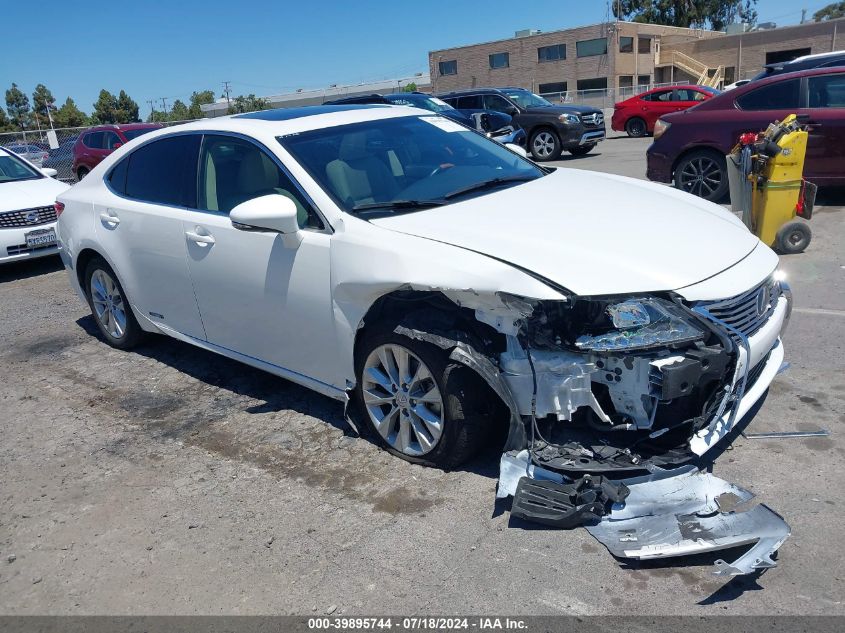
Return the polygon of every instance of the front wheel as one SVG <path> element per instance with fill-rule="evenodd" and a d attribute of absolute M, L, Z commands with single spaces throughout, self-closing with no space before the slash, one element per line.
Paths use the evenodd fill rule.
<path fill-rule="evenodd" d="M 728 189 L 728 182 L 726 160 L 724 156 L 714 151 L 702 150 L 692 152 L 684 157 L 677 165 L 674 175 L 675 186 L 679 189 L 703 198 L 709 201 L 717 202 L 724 197 Z"/>
<path fill-rule="evenodd" d="M 778 251 L 784 254 L 795 254 L 803 252 L 808 246 L 811 240 L 812 234 L 810 228 L 807 224 L 796 220 L 785 224 L 778 230 L 776 237 L 776 246 Z"/>
<path fill-rule="evenodd" d="M 577 156 L 582 156 L 588 154 L 591 150 L 595 148 L 596 144 L 590 144 L 588 145 L 578 146 L 567 149 L 572 155 Z"/>
<path fill-rule="evenodd" d="M 482 442 L 484 395 L 489 393 L 474 372 L 463 365 L 450 361 L 445 351 L 432 345 L 391 332 L 383 331 L 366 337 L 357 365 L 357 395 L 366 424 L 388 451 L 408 461 L 443 468 L 452 468 L 464 462 L 476 453 Z"/>
<path fill-rule="evenodd" d="M 125 293 L 111 267 L 101 257 L 96 257 L 87 264 L 85 275 L 85 288 L 91 310 L 98 327 L 110 346 L 121 349 L 131 349 L 142 339 L 143 333 L 133 314 Z"/>
<path fill-rule="evenodd" d="M 551 129 L 541 129 L 533 133 L 530 144 L 530 150 L 534 159 L 538 161 L 546 161 L 555 160 L 560 157 L 561 149 L 561 144 L 557 135 Z"/>

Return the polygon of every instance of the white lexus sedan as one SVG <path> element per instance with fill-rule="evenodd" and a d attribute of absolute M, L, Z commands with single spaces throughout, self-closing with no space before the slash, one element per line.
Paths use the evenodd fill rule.
<path fill-rule="evenodd" d="M 49 255 L 57 254 L 57 242 L 55 229 L 56 213 L 54 205 L 57 195 L 68 189 L 68 185 L 54 179 L 55 170 L 38 168 L 13 152 L 0 147 L 0 264 Z"/>
<path fill-rule="evenodd" d="M 408 460 L 449 468 L 467 460 L 500 423 L 508 429 L 505 455 L 559 479 L 601 474 L 614 478 L 689 466 L 721 442 L 765 392 L 785 358 L 780 336 L 790 314 L 791 294 L 776 270 L 778 257 L 722 207 L 663 186 L 621 177 L 533 164 L 518 152 L 432 113 L 405 107 L 363 105 L 308 107 L 243 114 L 154 131 L 124 145 L 58 200 L 65 206 L 58 223 L 61 252 L 73 286 L 88 304 L 107 343 L 128 350 L 148 332 L 164 334 L 265 370 L 355 406 L 362 425 L 389 451 Z"/>

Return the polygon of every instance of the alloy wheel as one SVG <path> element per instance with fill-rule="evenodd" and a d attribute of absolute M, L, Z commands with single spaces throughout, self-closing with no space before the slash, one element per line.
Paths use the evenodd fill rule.
<path fill-rule="evenodd" d="M 403 346 L 394 344 L 383 344 L 374 349 L 367 358 L 362 374 L 362 396 L 369 418 L 380 435 L 393 449 L 410 456 L 422 456 L 434 450 L 443 433 L 444 419 L 444 406 L 443 399 L 430 370 L 418 356 Z"/>
<path fill-rule="evenodd" d="M 551 132 L 541 131 L 535 135 L 532 145 L 535 155 L 541 158 L 547 158 L 551 156 L 555 149 L 555 139 Z"/>
<path fill-rule="evenodd" d="M 723 175 L 721 167 L 714 159 L 707 156 L 699 156 L 687 162 L 679 173 L 680 188 L 685 191 L 701 197 L 710 197 L 721 187 Z"/>
<path fill-rule="evenodd" d="M 98 268 L 92 275 L 90 284 L 91 298 L 94 311 L 96 317 L 106 332 L 115 339 L 119 339 L 123 337 L 126 331 L 127 324 L 125 303 L 117 284 L 108 272 Z"/>

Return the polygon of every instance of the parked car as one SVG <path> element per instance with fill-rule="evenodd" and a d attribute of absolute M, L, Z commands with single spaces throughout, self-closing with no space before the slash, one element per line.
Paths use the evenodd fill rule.
<path fill-rule="evenodd" d="M 44 160 L 47 156 L 48 152 L 37 145 L 33 144 L 10 144 L 3 147 L 8 150 L 22 157 L 37 167 L 41 167 Z"/>
<path fill-rule="evenodd" d="M 826 53 L 813 54 L 802 56 L 790 61 L 769 64 L 765 65 L 762 71 L 755 76 L 752 80 L 753 81 L 778 75 L 818 68 L 823 68 L 840 67 L 845 66 L 845 50 L 839 50 Z"/>
<path fill-rule="evenodd" d="M 656 88 L 640 94 L 615 104 L 614 111 L 611 121 L 611 128 L 615 131 L 625 131 L 631 137 L 641 137 L 652 133 L 657 119 L 668 113 L 685 110 L 702 102 L 720 93 L 720 91 L 710 87 L 694 85 L 680 85 L 670 87 Z"/>
<path fill-rule="evenodd" d="M 503 144 L 512 143 L 524 147 L 526 143 L 526 135 L 524 131 L 513 123 L 512 117 L 504 113 L 488 110 L 459 110 L 454 108 L 440 99 L 424 93 L 416 92 L 412 93 L 398 93 L 383 95 L 377 94 L 353 96 L 325 102 L 327 105 L 342 104 L 368 104 L 379 103 L 411 106 L 431 111 L 488 134 L 493 139 Z"/>
<path fill-rule="evenodd" d="M 606 137 L 603 111 L 596 108 L 574 105 L 555 105 L 543 98 L 527 90 L 519 88 L 480 88 L 453 92 L 439 95 L 441 99 L 460 110 L 482 109 L 499 111 L 512 116 L 515 123 L 526 131 L 528 142 L 528 148 L 535 160 L 556 160 L 564 149 L 576 156 L 585 155 Z"/>
<path fill-rule="evenodd" d="M 78 180 L 82 180 L 94 167 L 117 148 L 131 140 L 163 126 L 156 123 L 134 123 L 130 124 L 101 125 L 93 127 L 80 134 L 73 148 L 73 156 L 72 169 Z"/>
<path fill-rule="evenodd" d="M 54 169 L 57 171 L 57 179 L 64 181 L 72 181 L 76 179 L 73 169 L 73 148 L 79 136 L 75 136 L 62 142 L 57 148 L 49 150 L 48 157 L 42 162 L 42 167 Z"/>
<path fill-rule="evenodd" d="M 721 200 L 728 190 L 725 156 L 737 142 L 741 133 L 762 131 L 772 122 L 793 113 L 805 118 L 809 129 L 808 147 L 804 169 L 804 177 L 820 186 L 845 184 L 845 67 L 803 71 L 757 80 L 708 100 L 693 109 L 664 116 L 656 124 L 653 142 L 647 152 L 647 178 L 660 182 L 674 182 L 676 187 L 709 200 Z"/>
<path fill-rule="evenodd" d="M 0 264 L 54 254 L 58 251 L 55 228 L 56 214 L 54 203 L 57 195 L 66 190 L 69 186 L 53 179 L 50 175 L 55 175 L 55 171 L 48 169 L 42 170 L 13 152 L 0 147 Z"/>

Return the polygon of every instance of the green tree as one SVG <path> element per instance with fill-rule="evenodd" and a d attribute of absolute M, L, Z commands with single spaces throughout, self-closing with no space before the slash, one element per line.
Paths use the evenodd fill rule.
<path fill-rule="evenodd" d="M 181 100 L 177 99 L 174 102 L 171 110 L 169 114 L 169 121 L 184 121 L 190 118 L 188 106 Z"/>
<path fill-rule="evenodd" d="M 26 94 L 21 91 L 15 83 L 12 83 L 11 89 L 6 90 L 5 99 L 9 117 L 16 129 L 25 129 L 30 117 L 30 104 L 29 99 Z"/>
<path fill-rule="evenodd" d="M 48 115 L 48 109 L 52 115 L 56 110 L 55 103 L 55 99 L 51 91 L 43 84 L 39 83 L 36 87 L 32 95 L 32 101 L 33 105 L 34 117 L 42 128 L 48 128 L 50 118 Z"/>
<path fill-rule="evenodd" d="M 190 99 L 189 113 L 188 118 L 193 119 L 202 118 L 203 114 L 201 109 L 201 105 L 214 103 L 215 99 L 214 93 L 211 89 L 199 92 L 193 92 Z"/>
<path fill-rule="evenodd" d="M 4 109 L 0 107 L 0 132 L 14 131 L 15 127 L 11 121 L 8 118 Z"/>
<path fill-rule="evenodd" d="M 838 2 L 834 2 L 813 13 L 813 19 L 817 22 L 830 20 L 845 17 L 845 1 Z"/>
<path fill-rule="evenodd" d="M 65 102 L 55 113 L 53 117 L 55 127 L 59 128 L 80 127 L 89 124 L 89 117 L 82 111 L 78 108 L 72 98 L 68 97 Z"/>
<path fill-rule="evenodd" d="M 417 87 L 416 83 L 412 82 L 402 87 L 402 92 L 409 92 L 407 93 L 415 92 L 417 91 Z"/>
<path fill-rule="evenodd" d="M 690 28 L 711 28 L 715 30 L 723 30 L 727 25 L 739 21 L 755 25 L 757 18 L 756 5 L 758 0 L 620 0 L 612 4 L 614 15 L 623 19 L 638 22 Z"/>
<path fill-rule="evenodd" d="M 228 109 L 228 114 L 244 113 L 268 109 L 271 105 L 266 98 L 256 97 L 253 93 L 246 96 L 240 95 L 233 99 Z"/>
<path fill-rule="evenodd" d="M 97 124 L 117 123 L 117 99 L 109 91 L 102 89 L 99 94 L 99 98 L 93 105 L 94 109 L 91 117 L 92 123 Z"/>
<path fill-rule="evenodd" d="M 134 100 L 130 98 L 124 90 L 121 90 L 116 100 L 116 123 L 129 123 L 140 122 L 139 113 L 139 106 Z"/>

